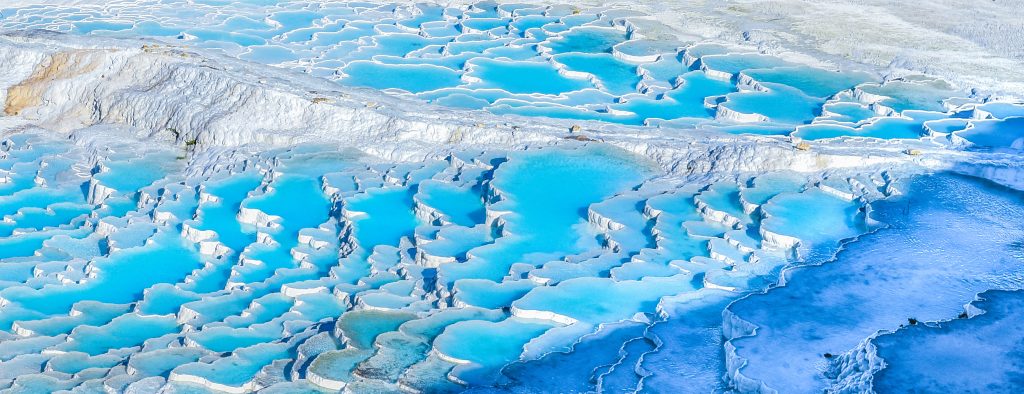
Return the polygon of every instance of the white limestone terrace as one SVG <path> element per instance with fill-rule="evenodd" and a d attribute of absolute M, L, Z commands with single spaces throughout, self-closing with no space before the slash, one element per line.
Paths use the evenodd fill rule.
<path fill-rule="evenodd" d="M 68 36 L 39 31 L 7 34 L 0 39 L 0 61 L 5 72 L 2 82 L 6 113 L 54 130 L 66 131 L 94 124 L 124 124 L 189 145 L 211 148 L 253 144 L 263 147 L 286 146 L 301 142 L 338 143 L 386 160 L 418 160 L 429 157 L 442 157 L 454 149 L 514 149 L 556 143 L 566 138 L 603 141 L 651 159 L 672 173 L 704 175 L 710 171 L 759 171 L 785 168 L 806 171 L 884 163 L 914 162 L 928 166 L 942 165 L 940 156 L 953 154 L 945 137 L 922 127 L 918 139 L 871 139 L 842 137 L 799 143 L 800 139 L 786 136 L 734 135 L 714 128 L 682 129 L 663 127 L 633 127 L 597 121 L 572 121 L 533 117 L 501 116 L 475 111 L 469 118 L 463 110 L 425 104 L 367 89 L 341 88 L 325 80 L 185 48 L 160 46 L 138 41 L 101 38 L 67 40 Z M 930 112 L 916 122 L 949 116 L 940 112 Z M 977 104 L 964 104 L 962 111 L 985 113 Z M 864 93 L 857 96 L 875 100 L 888 100 Z M 727 120 L 716 125 L 721 129 L 732 127 Z M 914 119 L 901 115 L 913 126 Z M 924 155 L 906 155 L 911 151 Z"/>
<path fill-rule="evenodd" d="M 774 54 L 794 51 L 843 66 L 867 65 L 895 78 L 909 73 L 926 73 L 941 76 L 965 90 L 976 88 L 989 93 L 1019 95 L 1024 89 L 1022 73 L 1021 21 L 1015 16 L 1021 7 L 1019 0 L 986 2 L 964 7 L 960 2 L 936 1 L 920 4 L 875 0 L 865 2 L 846 0 L 825 3 L 803 0 L 745 0 L 682 2 L 657 2 L 651 1 L 611 2 L 593 1 L 573 2 L 580 9 L 622 9 L 644 16 L 635 18 L 651 38 L 668 38 L 685 43 L 715 40 L 725 43 L 746 45 Z M 39 14 L 44 19 L 70 15 L 66 10 L 79 7 L 96 11 L 119 11 L 136 3 L 114 3 L 91 0 L 11 0 L 1 10 L 11 24 L 16 8 L 33 8 L 46 11 Z M 113 21 L 115 25 L 124 25 L 129 17 L 151 16 L 144 12 L 125 10 Z M 558 4 L 540 0 L 516 1 L 516 5 L 549 6 Z M 155 11 L 168 2 L 150 1 L 138 3 Z M 457 1 L 440 4 L 447 7 L 465 7 L 474 1 Z M 218 1 L 200 1 L 189 4 L 215 6 L 230 3 Z M 368 7 L 385 3 L 381 2 L 360 2 Z M 90 31 L 104 26 L 89 26 Z"/>
<path fill-rule="evenodd" d="M 336 133 L 328 125 L 342 125 L 337 112 L 329 109 L 339 88 L 294 79 L 212 55 L 210 51 L 333 79 L 346 86 L 363 85 L 384 89 L 394 95 L 465 109 L 482 109 L 496 114 L 577 119 L 571 122 L 528 121 L 560 129 L 600 129 L 598 138 L 612 140 L 611 131 L 629 140 L 630 149 L 658 159 L 670 168 L 681 159 L 662 147 L 676 144 L 677 134 L 705 140 L 694 128 L 735 134 L 791 136 L 794 141 L 862 137 L 910 139 L 932 136 L 925 123 L 954 108 L 976 105 L 987 97 L 963 92 L 972 86 L 956 88 L 932 77 L 910 75 L 878 85 L 882 78 L 855 71 L 875 69 L 846 62 L 832 65 L 796 52 L 729 44 L 721 39 L 697 40 L 677 36 L 687 29 L 673 28 L 644 13 L 616 4 L 588 7 L 479 3 L 458 7 L 423 4 L 289 2 L 260 4 L 228 2 L 186 3 L 170 0 L 147 3 L 121 2 L 100 5 L 88 3 L 34 5 L 15 3 L 4 14 L 4 28 L 15 31 L 39 28 L 94 36 L 147 37 L 173 46 L 192 45 L 206 48 L 193 54 L 233 70 L 257 71 L 252 76 L 233 75 L 239 81 L 265 81 L 256 74 L 305 88 L 301 95 L 316 107 L 277 102 L 266 105 L 305 116 L 301 122 L 285 118 L 272 122 L 238 108 L 210 111 L 243 115 L 264 133 L 253 141 L 284 141 Z M 451 124 L 466 111 L 450 117 L 430 111 L 434 125 L 418 124 L 415 111 L 397 117 L 395 110 L 424 107 L 413 103 L 387 105 L 383 119 L 402 118 L 393 127 L 416 133 L 404 136 L 434 146 L 440 142 L 514 145 L 552 139 L 523 129 L 525 121 L 505 122 L 474 111 L 475 128 Z M 114 106 L 96 120 L 128 116 L 140 124 L 150 115 L 173 124 L 173 117 L 136 103 L 130 110 Z M 206 145 L 213 141 L 238 143 L 247 139 L 209 129 L 206 136 L 196 136 L 195 125 L 166 125 L 185 138 Z M 360 95 L 352 105 L 375 108 L 383 101 Z M 131 46 L 98 39 L 86 46 L 120 46 L 132 55 Z M 108 63 L 114 68 L 144 66 L 115 59 Z M 179 80 L 198 76 L 195 71 L 171 73 Z M 625 128 L 605 123 L 654 126 L 643 128 Z M 241 91 L 220 96 L 231 98 L 250 97 Z M 513 132 L 476 132 L 480 129 L 509 129 Z M 274 91 L 301 92 L 273 84 Z M 120 84 L 156 83 L 137 79 Z M 590 130 L 573 138 L 592 137 Z M 165 51 L 148 45 L 145 51 Z M 380 147 L 385 154 L 402 154 Z M 114 71 L 99 70 L 100 77 Z M 309 123 L 305 131 L 296 123 Z M 406 142 L 400 150 L 411 150 Z"/>

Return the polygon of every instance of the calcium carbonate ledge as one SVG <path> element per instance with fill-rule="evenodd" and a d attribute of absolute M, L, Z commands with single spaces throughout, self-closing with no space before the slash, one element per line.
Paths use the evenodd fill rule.
<path fill-rule="evenodd" d="M 320 140 L 324 142 L 343 138 L 370 154 L 384 158 L 421 160 L 425 155 L 444 154 L 450 145 L 452 133 L 459 129 L 458 147 L 541 145 L 558 142 L 568 128 L 565 121 L 546 121 L 535 118 L 503 117 L 489 128 L 476 126 L 497 118 L 482 113 L 468 121 L 454 111 L 438 107 L 429 117 L 415 111 L 396 111 L 406 100 L 361 90 L 334 93 L 335 104 L 313 102 L 317 95 L 297 91 L 297 85 L 322 93 L 329 82 L 316 82 L 290 75 L 285 76 L 273 70 L 260 70 L 257 75 L 273 75 L 255 79 L 264 83 L 249 83 L 248 73 L 256 73 L 251 66 L 218 57 L 215 64 L 193 53 L 173 48 L 145 51 L 122 48 L 101 52 L 122 67 L 108 67 L 105 79 L 87 72 L 27 90 L 46 97 L 54 104 L 30 108 L 31 117 L 45 123 L 69 120 L 93 122 L 124 123 L 155 131 L 173 128 L 185 139 L 193 138 L 202 146 L 260 143 L 270 145 Z M 686 173 L 692 168 L 699 168 L 706 151 L 735 155 L 747 151 L 741 147 L 752 142 L 750 138 L 716 135 L 698 130 L 688 133 L 656 128 L 644 128 L 646 139 L 638 142 L 634 128 L 608 125 L 602 122 L 583 122 L 594 127 L 589 132 L 606 142 L 655 159 L 671 172 Z M 838 144 L 824 144 L 811 155 L 797 152 L 781 139 L 763 138 L 758 144 L 767 151 L 780 147 L 770 161 L 746 155 L 720 158 L 714 167 L 726 170 L 749 165 L 763 169 L 793 169 L 804 171 L 820 168 L 826 161 L 836 165 L 841 161 L 828 158 L 845 147 Z M 199 86 L 185 81 L 208 81 L 203 88 L 214 90 L 211 95 L 226 99 L 202 105 L 183 99 L 197 95 L 179 86 Z M 151 93 L 160 97 L 159 102 L 138 96 L 137 90 L 121 90 L 121 86 L 153 84 L 145 76 L 161 76 Z M 82 101 L 100 103 L 87 119 L 66 115 Z M 90 88 L 71 92 L 79 94 L 57 98 L 56 94 L 69 84 Z M 16 56 L 51 56 L 58 51 L 76 49 L 58 46 L 48 52 L 35 52 Z M 502 129 L 509 122 L 529 121 L 530 127 Z M 876 157 L 896 162 L 908 160 L 904 155 L 882 155 Z M 120 41 L 89 40 L 116 48 Z M 47 41 L 39 37 L 17 38 L 29 42 Z M 113 80 L 121 81 L 115 89 Z"/>

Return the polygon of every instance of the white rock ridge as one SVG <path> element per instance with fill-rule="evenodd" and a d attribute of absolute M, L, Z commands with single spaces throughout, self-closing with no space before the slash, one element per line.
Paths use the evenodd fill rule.
<path fill-rule="evenodd" d="M 420 160 L 427 157 L 442 157 L 454 149 L 520 149 L 527 146 L 557 143 L 567 136 L 571 122 L 543 118 L 493 115 L 480 111 L 470 112 L 426 104 L 363 89 L 345 89 L 324 80 L 183 48 L 149 45 L 139 42 L 90 37 L 68 40 L 66 35 L 38 31 L 0 36 L 0 68 L 8 70 L 0 89 L 6 93 L 5 112 L 53 129 L 67 132 L 91 124 L 126 124 L 187 145 L 230 147 L 251 144 L 266 148 L 306 142 L 333 143 L 355 148 L 386 160 Z M 585 121 L 579 135 L 609 143 L 647 157 L 673 173 L 702 175 L 714 171 L 762 171 L 780 169 L 811 171 L 828 168 L 904 162 L 912 159 L 900 153 L 910 141 L 858 146 L 855 153 L 846 142 L 821 142 L 811 151 L 798 150 L 784 137 L 737 136 L 700 130 L 624 126 Z M 935 146 L 919 149 L 935 151 Z"/>

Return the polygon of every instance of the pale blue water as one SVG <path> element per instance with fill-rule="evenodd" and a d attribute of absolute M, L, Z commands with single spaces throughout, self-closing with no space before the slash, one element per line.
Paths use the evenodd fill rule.
<path fill-rule="evenodd" d="M 822 100 L 805 95 L 797 89 L 785 85 L 769 83 L 765 83 L 761 85 L 771 90 L 767 92 L 747 92 L 730 94 L 726 97 L 726 101 L 719 105 L 738 112 L 748 114 L 757 114 L 767 117 L 768 121 L 790 124 L 808 123 L 819 115 L 819 109 L 822 104 Z"/>
<path fill-rule="evenodd" d="M 368 250 L 377 245 L 398 245 L 400 238 L 410 236 L 418 221 L 411 211 L 412 207 L 414 190 L 407 188 L 395 188 L 393 189 L 383 189 L 368 194 L 365 198 L 354 201 L 345 208 L 351 211 L 365 213 L 354 220 L 355 236 L 360 244 L 365 244 L 364 248 Z"/>
<path fill-rule="evenodd" d="M 708 54 L 710 55 L 700 57 L 701 67 L 728 74 L 734 77 L 742 71 L 749 69 L 761 69 L 786 66 L 791 66 L 788 62 L 775 57 L 757 54 Z"/>
<path fill-rule="evenodd" d="M 120 360 L 116 357 L 95 357 L 91 358 L 87 355 L 79 353 L 70 353 L 66 355 L 56 357 L 50 361 L 49 365 L 55 371 L 70 374 L 76 374 L 86 369 L 93 368 L 110 368 Z"/>
<path fill-rule="evenodd" d="M 837 72 L 803 66 L 797 67 L 784 67 L 765 69 L 756 69 L 746 70 L 742 73 L 761 83 L 771 83 L 789 86 L 797 89 L 809 96 L 827 98 L 838 92 L 853 88 L 863 83 L 868 82 L 874 79 L 869 74 L 854 72 Z"/>
<path fill-rule="evenodd" d="M 825 118 L 839 122 L 857 124 L 871 119 L 878 115 L 867 106 L 860 103 L 852 102 L 835 102 L 824 106 L 823 108 L 835 116 Z"/>
<path fill-rule="evenodd" d="M 696 196 L 694 200 L 702 203 L 714 210 L 721 212 L 742 223 L 751 223 L 751 218 L 745 213 L 739 198 L 740 189 L 739 185 L 731 183 L 724 183 L 715 185 Z"/>
<path fill-rule="evenodd" d="M 548 286 L 535 289 L 514 303 L 516 307 L 528 310 L 545 310 L 592 324 L 609 323 L 626 319 L 639 312 L 653 313 L 655 304 L 661 297 L 679 293 L 692 289 L 690 277 L 683 275 L 663 278 L 649 278 L 638 281 L 619 281 L 603 278 L 581 278 L 564 281 L 555 286 Z"/>
<path fill-rule="evenodd" d="M 479 189 L 474 187 L 469 188 L 463 187 L 458 187 L 440 182 L 422 182 L 417 191 L 420 201 L 427 205 L 436 209 L 444 215 L 453 223 L 462 226 L 472 226 L 483 223 L 485 214 L 483 198 Z"/>
<path fill-rule="evenodd" d="M 129 249 L 119 253 L 113 253 L 108 257 L 95 262 L 97 268 L 103 271 L 103 275 L 97 280 L 78 285 L 51 287 L 40 289 L 28 289 L 21 287 L 8 288 L 1 291 L 5 298 L 22 306 L 46 313 L 66 313 L 75 302 L 87 300 L 111 303 L 129 303 L 141 296 L 143 290 L 157 283 L 178 283 L 192 270 L 200 267 L 198 257 L 189 250 L 176 235 L 160 233 L 154 246 L 137 249 Z"/>
<path fill-rule="evenodd" d="M 576 29 L 571 29 L 565 34 L 558 39 L 552 40 L 548 46 L 553 53 L 587 52 L 594 53 L 610 52 L 614 45 L 626 40 L 626 35 L 622 32 L 611 29 L 585 28 L 580 28 Z"/>
<path fill-rule="evenodd" d="M 640 80 L 634 65 L 618 60 L 608 54 L 564 54 L 554 58 L 556 62 L 565 65 L 569 70 L 588 73 L 596 76 L 598 80 L 603 81 L 605 90 L 614 95 L 622 95 L 635 92 L 637 84 Z"/>
<path fill-rule="evenodd" d="M 142 316 L 131 314 L 127 314 L 116 318 L 106 325 L 95 327 L 82 326 L 77 328 L 69 337 L 69 341 L 62 347 L 66 350 L 80 351 L 92 355 L 102 354 L 109 350 L 141 345 L 145 340 L 178 331 L 178 324 L 172 316 Z"/>
<path fill-rule="evenodd" d="M 472 63 L 472 71 L 468 74 L 483 81 L 469 86 L 477 88 L 496 88 L 515 94 L 521 93 L 526 94 L 532 93 L 554 95 L 594 87 L 591 83 L 583 79 L 565 77 L 559 74 L 552 64 L 544 62 L 510 62 L 498 60 L 479 60 Z"/>
<path fill-rule="evenodd" d="M 887 96 L 881 103 L 897 111 L 912 110 L 944 111 L 942 101 L 961 93 L 953 89 L 943 82 L 926 80 L 918 83 L 911 81 L 897 81 L 879 86 L 866 85 L 860 89 L 869 93 Z"/>
<path fill-rule="evenodd" d="M 870 137 L 884 139 L 914 139 L 919 138 L 927 134 L 922 121 L 912 119 L 888 118 L 882 118 L 858 127 L 825 124 L 808 126 L 798 129 L 793 135 L 809 140 L 814 140 L 841 137 Z"/>
<path fill-rule="evenodd" d="M 235 176 L 225 180 L 208 183 L 205 191 L 219 199 L 217 203 L 209 203 L 201 205 L 197 213 L 196 228 L 203 230 L 211 230 L 218 234 L 218 240 L 237 252 L 239 252 L 254 240 L 251 229 L 246 229 L 235 220 L 235 216 L 241 203 L 259 184 L 261 179 L 252 172 Z"/>
<path fill-rule="evenodd" d="M 589 147 L 582 151 L 569 151 L 558 149 L 520 154 L 521 161 L 515 156 L 501 168 L 502 181 L 491 184 L 508 197 L 502 204 L 516 212 L 505 225 L 505 229 L 516 236 L 483 248 L 464 264 L 442 267 L 440 274 L 448 284 L 460 278 L 477 277 L 498 280 L 507 274 L 512 264 L 519 262 L 541 263 L 547 258 L 557 258 L 562 250 L 574 250 L 579 238 L 573 227 L 584 220 L 579 211 L 588 205 L 643 180 L 648 169 L 629 162 L 618 152 L 596 147 Z M 590 155 L 601 159 L 592 160 Z"/>
<path fill-rule="evenodd" d="M 123 305 L 115 305 L 92 302 L 81 302 L 76 305 L 76 309 L 83 312 L 80 316 L 62 316 L 39 320 L 19 322 L 19 326 L 41 335 L 50 336 L 55 336 L 61 334 L 68 334 L 75 328 L 79 326 L 101 326 L 122 315 L 128 312 L 129 308 Z"/>
<path fill-rule="evenodd" d="M 827 248 L 834 247 L 833 242 L 863 233 L 865 229 L 863 212 L 859 210 L 860 204 L 856 202 L 848 202 L 817 189 L 810 189 L 801 193 L 783 194 L 774 198 L 762 207 L 767 218 L 762 221 L 762 227 L 775 233 L 791 235 L 801 240 L 807 248 Z"/>
<path fill-rule="evenodd" d="M 483 279 L 463 279 L 455 283 L 453 289 L 455 299 L 465 304 L 486 309 L 498 309 L 511 307 L 514 300 L 519 300 L 537 286 L 533 282 L 524 280 L 499 283 Z"/>
<path fill-rule="evenodd" d="M 990 120 L 974 123 L 972 128 L 953 133 L 955 135 L 966 140 L 971 144 L 973 149 L 986 150 L 996 150 L 1019 149 L 1024 143 L 1024 117 L 1012 117 L 1007 119 L 997 120 Z"/>
<path fill-rule="evenodd" d="M 613 105 L 613 108 L 628 111 L 637 114 L 636 120 L 641 121 L 654 118 L 658 119 L 699 118 L 706 118 L 712 116 L 714 112 L 704 106 L 704 97 L 723 95 L 735 91 L 734 86 L 729 83 L 709 78 L 703 72 L 694 71 L 678 76 L 681 86 L 666 93 L 663 97 L 656 99 L 641 97 L 632 99 L 622 104 Z"/>
<path fill-rule="evenodd" d="M 473 363 L 460 366 L 464 371 L 462 375 L 471 383 L 488 384 L 494 379 L 494 370 L 517 359 L 522 350 L 522 346 L 531 339 L 553 328 L 553 323 L 514 318 L 510 318 L 499 322 L 491 322 L 478 320 L 458 322 L 448 327 L 434 342 L 434 347 L 456 359 L 469 361 Z"/>
<path fill-rule="evenodd" d="M 430 65 L 394 65 L 369 62 L 352 62 L 343 69 L 347 74 L 353 76 L 349 78 L 351 85 L 371 87 L 380 89 L 395 88 L 415 93 L 435 90 L 447 87 L 454 87 L 461 84 L 460 74 L 447 68 Z"/>

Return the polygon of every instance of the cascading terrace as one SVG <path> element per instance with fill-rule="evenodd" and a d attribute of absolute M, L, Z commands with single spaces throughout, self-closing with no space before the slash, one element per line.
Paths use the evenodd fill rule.
<path fill-rule="evenodd" d="M 969 96 L 932 77 L 914 76 L 886 82 L 868 72 L 837 70 L 826 65 L 760 53 L 735 45 L 685 42 L 670 37 L 669 28 L 641 13 L 611 8 L 582 9 L 577 7 L 479 3 L 463 8 L 426 4 L 386 4 L 364 3 L 311 4 L 303 2 L 187 2 L 166 0 L 147 4 L 144 13 L 132 2 L 58 10 L 53 5 L 6 10 L 3 27 L 8 30 L 42 28 L 79 34 L 120 37 L 152 37 L 174 45 L 192 44 L 235 57 L 333 79 L 345 86 L 366 86 L 445 106 L 508 115 L 535 116 L 687 129 L 697 126 L 730 133 L 780 135 L 807 140 L 852 137 L 913 139 L 932 136 L 938 122 L 950 108 L 978 99 L 948 99 Z M 133 15 L 131 22 L 118 15 Z"/>
<path fill-rule="evenodd" d="M 876 70 L 838 67 L 787 52 L 683 36 L 647 14 L 618 8 L 494 3 L 456 5 L 294 1 L 160 0 L 95 4 L 17 6 L 0 11 L 0 296 L 0 392 L 444 393 L 449 392 L 883 392 L 919 384 L 932 391 L 966 391 L 995 386 L 1017 371 L 1009 361 L 974 382 L 947 365 L 922 369 L 950 337 L 963 344 L 958 363 L 969 364 L 990 356 L 1016 361 L 1010 339 L 997 352 L 979 345 L 1014 326 L 1020 279 L 1020 166 L 1024 137 L 1024 101 L 965 92 L 934 76 L 881 77 Z"/>
<path fill-rule="evenodd" d="M 11 387 L 139 389 L 163 385 L 182 388 L 194 384 L 221 391 L 321 389 L 448 391 L 467 385 L 511 384 L 498 371 L 519 359 L 524 347 L 530 356 L 517 367 L 523 371 L 616 326 L 666 320 L 679 300 L 704 294 L 731 297 L 768 285 L 796 248 L 824 244 L 864 231 L 865 221 L 857 209 L 870 199 L 883 198 L 889 182 L 883 174 L 864 174 L 870 192 L 855 190 L 852 176 L 811 183 L 781 174 L 703 184 L 651 182 L 657 169 L 637 163 L 627 152 L 586 143 L 522 152 L 459 153 L 444 160 L 413 164 L 374 163 L 357 155 L 308 146 L 268 151 L 196 177 L 183 177 L 172 147 L 138 152 L 128 131 L 87 143 L 105 147 L 97 152 L 26 129 L 5 140 L 5 213 L 11 232 L 5 254 L 2 314 L 10 351 L 3 362 Z M 801 246 L 771 243 L 761 235 L 796 238 L 805 231 L 782 219 L 807 198 L 829 209 L 802 213 L 847 230 L 800 239 Z M 824 184 L 845 184 L 857 198 L 845 199 L 825 191 Z M 623 376 L 618 384 L 637 384 L 640 376 Z M 77 165 L 75 159 L 97 162 L 91 169 Z"/>

